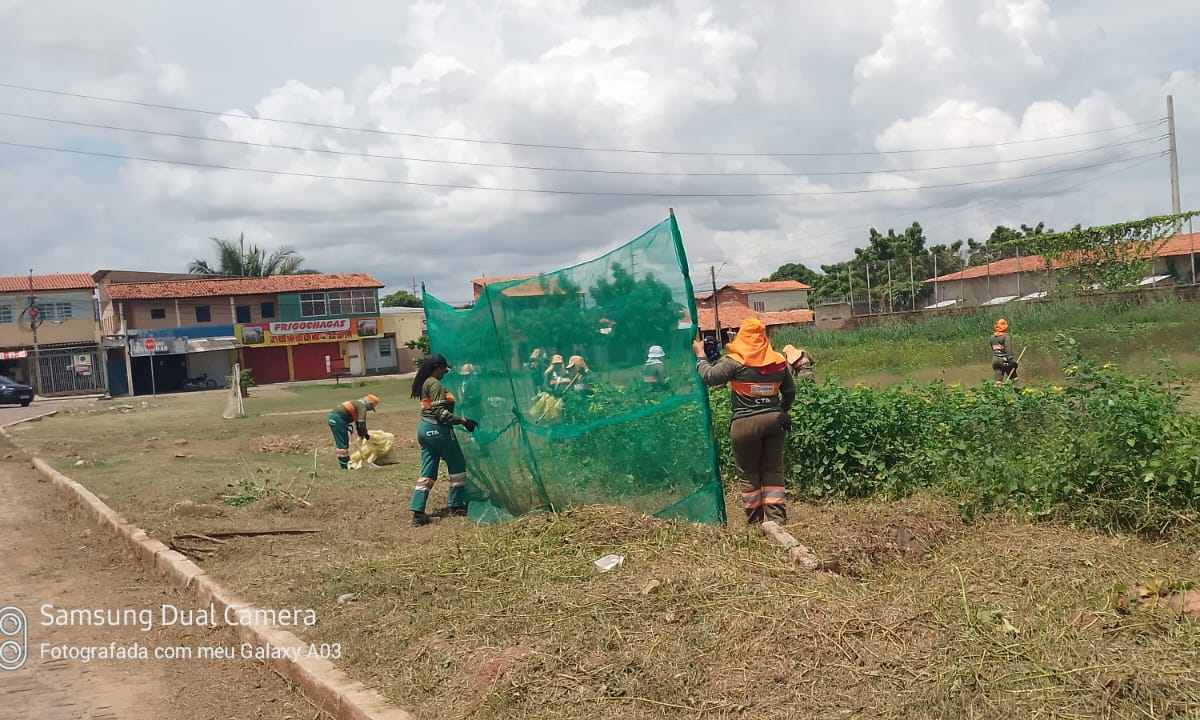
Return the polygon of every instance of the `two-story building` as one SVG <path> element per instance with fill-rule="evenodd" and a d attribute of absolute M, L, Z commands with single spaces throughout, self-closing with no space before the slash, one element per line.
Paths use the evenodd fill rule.
<path fill-rule="evenodd" d="M 808 293 L 812 286 L 793 280 L 778 281 L 744 282 L 726 284 L 717 291 L 717 300 L 720 305 L 731 304 L 741 305 L 759 313 L 809 309 Z M 697 306 L 712 309 L 714 304 L 712 293 L 697 296 Z"/>
<path fill-rule="evenodd" d="M 123 352 L 127 388 L 136 394 L 177 390 L 210 380 L 222 386 L 237 361 L 261 384 L 324 378 L 340 371 L 352 375 L 365 375 L 365 357 L 380 337 L 377 291 L 383 285 L 367 274 L 292 274 L 260 278 L 198 278 L 132 282 L 101 282 L 100 291 L 105 338 L 118 338 Z"/>
<path fill-rule="evenodd" d="M 33 387 L 38 395 L 58 395 L 103 392 L 106 386 L 102 355 L 98 352 L 99 331 L 97 323 L 94 281 L 87 273 L 53 274 L 0 277 L 0 373 Z"/>

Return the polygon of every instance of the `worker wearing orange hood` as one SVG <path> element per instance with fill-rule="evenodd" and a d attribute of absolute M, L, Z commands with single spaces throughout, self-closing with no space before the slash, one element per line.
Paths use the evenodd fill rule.
<path fill-rule="evenodd" d="M 713 363 L 708 362 L 701 340 L 694 343 L 698 372 L 707 386 L 729 385 L 731 390 L 732 416 L 730 434 L 738 472 L 742 486 L 742 498 L 748 524 L 756 524 L 768 519 L 782 524 L 786 519 L 786 505 L 783 455 L 787 434 L 791 426 L 789 411 L 796 395 L 795 385 L 786 358 L 772 348 L 763 323 L 755 317 L 744 321 L 735 339 L 726 346 L 726 355 Z"/>
<path fill-rule="evenodd" d="M 995 379 L 998 384 L 1010 380 L 1016 381 L 1018 364 L 1013 351 L 1012 341 L 1008 331 L 1010 326 L 1005 318 L 999 318 L 994 325 L 994 332 L 989 342 L 993 357 L 992 366 L 995 373 Z"/>

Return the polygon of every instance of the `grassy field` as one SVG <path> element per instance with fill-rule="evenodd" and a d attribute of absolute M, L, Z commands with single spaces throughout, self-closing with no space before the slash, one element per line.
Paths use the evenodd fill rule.
<path fill-rule="evenodd" d="M 810 349 L 817 361 L 817 377 L 836 377 L 849 384 L 860 382 L 876 387 L 911 380 L 919 382 L 940 381 L 972 385 L 991 376 L 989 340 L 995 318 L 1009 318 L 1016 352 L 1025 351 L 1021 369 L 1025 382 L 1045 383 L 1062 381 L 1060 362 L 1054 348 L 1055 335 L 1063 332 L 1076 338 L 1086 354 L 1100 359 L 1118 361 L 1127 372 L 1156 373 L 1167 360 L 1183 378 L 1200 380 L 1200 311 L 1194 303 L 1168 300 L 1148 304 L 1118 303 L 1099 305 L 1070 303 L 1016 304 L 967 316 L 937 318 L 917 324 L 895 324 L 849 331 L 796 331 L 781 333 L 776 344 L 793 343 Z"/>
<path fill-rule="evenodd" d="M 408 526 L 407 502 L 417 465 L 413 433 L 417 410 L 403 381 L 256 389 L 245 419 L 225 421 L 221 393 L 104 403 L 14 428 L 16 440 L 94 490 L 120 512 L 166 541 L 178 533 L 289 527 L 320 529 L 315 535 L 233 540 L 200 560 L 207 569 L 262 606 L 315 608 L 321 620 L 309 637 L 344 644 L 344 668 L 421 717 L 437 718 L 896 717 L 1193 717 L 1200 712 L 1200 624 L 1154 600 L 1125 601 L 1130 587 L 1182 589 L 1200 578 L 1194 530 L 1151 539 L 992 515 L 967 525 L 949 500 L 919 494 L 897 502 L 874 500 L 792 505 L 789 528 L 823 560 L 826 572 L 801 572 L 779 551 L 735 521 L 727 528 L 661 522 L 609 507 L 589 507 L 482 528 L 456 518 L 417 531 Z M 337 402 L 368 390 L 385 400 L 371 427 L 392 431 L 403 441 L 400 465 L 346 473 L 337 471 L 324 413 Z M 870 355 L 869 347 L 847 340 L 818 351 L 823 372 L 837 372 L 840 359 Z M 626 556 L 624 566 L 599 574 L 591 562 L 609 552 Z M 1141 348 L 1147 335 L 1134 333 L 1126 349 Z M 444 504 L 444 477 L 431 506 Z"/>

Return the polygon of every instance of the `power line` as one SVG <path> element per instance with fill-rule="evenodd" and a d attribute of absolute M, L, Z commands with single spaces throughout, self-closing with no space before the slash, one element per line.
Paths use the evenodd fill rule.
<path fill-rule="evenodd" d="M 687 151 L 536 143 L 474 138 L 323 123 L 265 116 L 238 115 L 220 111 L 63 91 L 0 82 L 0 88 L 101 102 L 235 119 L 242 119 L 315 128 L 432 140 L 536 149 L 674 156 L 725 157 L 841 157 L 876 156 L 989 148 L 1033 143 L 1099 134 L 1124 129 L 1162 123 L 1165 118 L 1160 118 L 1101 129 L 1004 142 L 940 147 L 874 151 L 813 152 L 731 152 Z"/>
<path fill-rule="evenodd" d="M 281 176 L 442 189 L 482 190 L 487 191 L 577 196 L 671 198 L 728 198 L 815 197 L 870 194 L 954 188 L 996 183 L 1054 174 L 1074 172 L 1110 165 L 1117 161 L 1105 161 L 1069 168 L 982 180 L 895 188 L 873 188 L 835 191 L 696 193 L 594 191 L 545 188 L 500 187 L 447 183 L 436 183 L 384 178 L 374 178 L 293 171 L 274 170 L 182 160 L 177 160 L 94 151 L 0 140 L 0 145 L 11 147 L 85 156 L 189 167 Z M 1162 156 L 1162 151 L 1133 157 Z"/>
<path fill-rule="evenodd" d="M 908 168 L 884 168 L 860 170 L 820 171 L 644 171 L 616 169 L 577 168 L 449 160 L 403 155 L 348 151 L 211 137 L 207 136 L 64 119 L 52 117 L 0 111 L 0 117 L 5 117 L 81 127 L 246 147 L 316 153 L 335 156 L 390 160 L 456 166 L 584 174 L 684 177 L 711 177 L 720 176 L 737 177 L 858 176 L 885 173 L 913 173 L 999 165 L 1089 153 L 1119 147 L 1163 140 L 1167 135 L 1156 136 L 1066 151 L 998 160 Z"/>

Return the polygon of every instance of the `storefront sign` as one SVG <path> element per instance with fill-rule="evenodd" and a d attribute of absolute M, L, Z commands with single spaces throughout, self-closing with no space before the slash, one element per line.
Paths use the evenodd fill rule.
<path fill-rule="evenodd" d="M 337 318 L 322 320 L 288 321 L 279 322 L 240 324 L 236 326 L 237 339 L 245 346 L 273 346 L 353 340 L 362 337 L 373 337 L 378 335 L 378 317 L 352 319 L 348 318 Z"/>
<path fill-rule="evenodd" d="M 28 357 L 28 352 L 24 350 L 20 350 L 18 351 L 8 351 L 0 352 L 0 360 L 4 360 L 23 359 Z"/>
<path fill-rule="evenodd" d="M 77 354 L 73 356 L 72 368 L 76 375 L 83 377 L 91 377 L 93 368 L 91 354 L 83 353 L 85 354 Z"/>
<path fill-rule="evenodd" d="M 163 337 L 156 338 L 150 337 L 138 339 L 130 339 L 129 344 L 129 353 L 131 357 L 139 357 L 157 354 L 183 354 L 187 352 L 187 338 Z"/>

